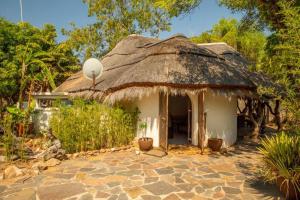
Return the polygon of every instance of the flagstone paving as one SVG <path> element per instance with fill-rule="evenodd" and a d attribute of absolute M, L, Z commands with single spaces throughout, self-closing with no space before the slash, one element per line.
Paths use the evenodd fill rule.
<path fill-rule="evenodd" d="M 170 152 L 166 157 L 160 158 L 147 155 L 136 155 L 134 151 L 126 151 L 101 154 L 97 156 L 85 159 L 81 158 L 65 161 L 59 166 L 48 169 L 38 176 L 25 179 L 10 184 L 4 180 L 0 183 L 0 199 L 11 200 L 15 199 L 30 200 L 38 199 L 41 200 L 57 200 L 61 199 L 80 200 L 100 199 L 121 200 L 131 199 L 146 200 L 207 199 L 282 199 L 282 196 L 274 185 L 263 184 L 257 177 L 257 172 L 259 169 L 259 160 L 260 156 L 252 145 L 243 144 L 223 155 L 219 154 L 203 155 L 178 150 Z"/>

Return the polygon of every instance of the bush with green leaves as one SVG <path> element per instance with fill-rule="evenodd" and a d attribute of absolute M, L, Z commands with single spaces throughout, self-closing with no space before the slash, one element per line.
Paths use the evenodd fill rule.
<path fill-rule="evenodd" d="M 287 187 L 293 187 L 296 192 L 300 193 L 300 139 L 299 134 L 288 134 L 284 132 L 272 137 L 268 137 L 262 141 L 262 147 L 259 148 L 259 150 L 263 155 L 263 160 L 264 166 L 261 172 L 266 182 L 277 182 L 279 178 L 284 180 L 281 185 L 287 185 Z"/>
<path fill-rule="evenodd" d="M 25 159 L 24 144 L 24 137 L 16 137 L 14 128 L 16 123 L 17 122 L 12 114 L 7 113 L 0 122 L 0 126 L 2 127 L 4 134 L 4 135 L 0 137 L 0 146 L 3 147 L 5 156 L 7 161 L 9 161 L 12 159 L 18 158 Z"/>
<path fill-rule="evenodd" d="M 129 144 L 135 136 L 138 116 L 138 112 L 137 108 L 134 112 L 127 111 L 119 107 L 111 107 L 107 105 L 97 103 L 97 102 L 86 103 L 80 100 L 75 100 L 72 106 L 59 105 L 57 110 L 53 112 L 50 122 L 50 126 L 54 135 L 62 142 L 63 147 L 67 152 L 71 153 L 75 152 L 107 148 Z"/>

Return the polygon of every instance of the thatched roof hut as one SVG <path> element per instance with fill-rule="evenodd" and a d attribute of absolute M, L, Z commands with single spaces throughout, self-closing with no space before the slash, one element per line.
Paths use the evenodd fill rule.
<path fill-rule="evenodd" d="M 237 97 L 256 96 L 257 85 L 270 86 L 274 85 L 271 80 L 261 74 L 248 71 L 247 62 L 236 50 L 224 43 L 202 44 L 197 45 L 182 35 L 175 36 L 162 40 L 135 35 L 131 35 L 118 43 L 115 48 L 102 58 L 104 69 L 102 76 L 97 80 L 94 89 L 91 81 L 86 79 L 81 71 L 73 75 L 55 90 L 55 92 L 67 92 L 71 96 L 110 102 L 121 101 L 126 101 L 139 108 L 141 122 L 148 124 L 145 131 L 146 137 L 153 137 L 154 145 L 167 149 L 168 143 L 177 142 L 183 137 L 177 135 L 181 132 L 185 133 L 184 142 L 202 146 L 207 142 L 207 138 L 214 136 L 223 139 L 223 145 L 228 146 L 234 143 L 237 137 Z"/>
<path fill-rule="evenodd" d="M 224 43 L 204 44 L 196 45 L 183 35 L 177 35 L 164 40 L 149 38 L 138 35 L 131 35 L 118 43 L 114 49 L 102 58 L 102 63 L 104 67 L 103 75 L 97 80 L 95 90 L 92 87 L 91 81 L 85 79 L 81 71 L 72 76 L 55 90 L 57 92 L 67 92 L 72 96 L 76 96 L 86 98 L 91 98 L 113 102 L 120 99 L 139 97 L 154 90 L 165 90 L 168 88 L 171 93 L 179 93 L 188 90 L 196 93 L 200 91 L 209 89 L 226 94 L 229 93 L 234 93 L 238 95 L 252 95 L 258 84 L 269 84 L 265 77 L 251 72 L 246 68 L 247 62 L 240 54 L 231 47 Z"/>

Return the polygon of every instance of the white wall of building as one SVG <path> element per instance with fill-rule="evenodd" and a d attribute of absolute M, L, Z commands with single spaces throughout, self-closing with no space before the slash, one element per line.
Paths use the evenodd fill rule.
<path fill-rule="evenodd" d="M 38 108 L 40 109 L 35 109 L 34 113 L 32 114 L 32 118 L 34 125 L 34 130 L 36 133 L 45 132 L 43 131 L 47 132 L 48 131 L 50 126 L 49 127 L 50 118 L 52 114 L 53 110 L 53 108 Z"/>
<path fill-rule="evenodd" d="M 207 114 L 206 121 L 206 132 L 205 143 L 207 143 L 207 139 L 213 137 L 217 137 L 223 139 L 223 147 L 227 147 L 234 144 L 237 138 L 237 97 L 228 97 L 221 95 L 217 95 L 211 92 L 207 92 L 205 96 L 204 105 L 204 109 Z"/>
<path fill-rule="evenodd" d="M 207 114 L 206 123 L 206 127 L 205 146 L 207 143 L 207 139 L 213 137 L 223 138 L 223 147 L 227 147 L 234 144 L 237 138 L 237 97 L 228 97 L 210 92 L 206 92 L 205 95 L 204 105 L 204 109 Z M 146 137 L 150 137 L 153 138 L 153 143 L 154 147 L 159 147 L 159 93 L 157 92 L 138 100 L 135 104 L 141 112 L 139 116 L 140 120 L 139 123 L 146 123 L 147 125 L 146 130 L 138 128 L 137 135 L 138 138 L 144 136 L 146 132 Z M 192 145 L 198 145 L 198 95 L 194 94 L 188 92 L 187 94 L 191 100 L 192 106 Z"/>
<path fill-rule="evenodd" d="M 144 136 L 153 138 L 153 146 L 155 147 L 159 147 L 159 94 L 160 93 L 156 92 L 148 96 L 146 96 L 136 102 L 136 106 L 139 108 L 140 112 L 138 125 L 137 136 L 138 138 Z M 146 123 L 147 125 L 146 130 L 138 128 L 140 123 Z"/>
<path fill-rule="evenodd" d="M 192 132 L 191 130 L 192 138 L 192 144 L 194 145 L 198 145 L 198 96 L 189 92 L 187 94 L 189 97 L 191 101 L 192 107 Z"/>

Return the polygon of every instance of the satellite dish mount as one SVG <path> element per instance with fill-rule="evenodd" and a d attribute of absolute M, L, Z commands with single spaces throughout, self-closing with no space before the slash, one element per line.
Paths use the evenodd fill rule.
<path fill-rule="evenodd" d="M 96 83 L 96 79 L 97 79 L 102 75 L 103 67 L 103 66 L 99 60 L 95 58 L 90 58 L 86 60 L 83 65 L 83 73 L 84 77 L 88 79 L 93 81 L 92 86 L 93 90 L 95 90 Z"/>

